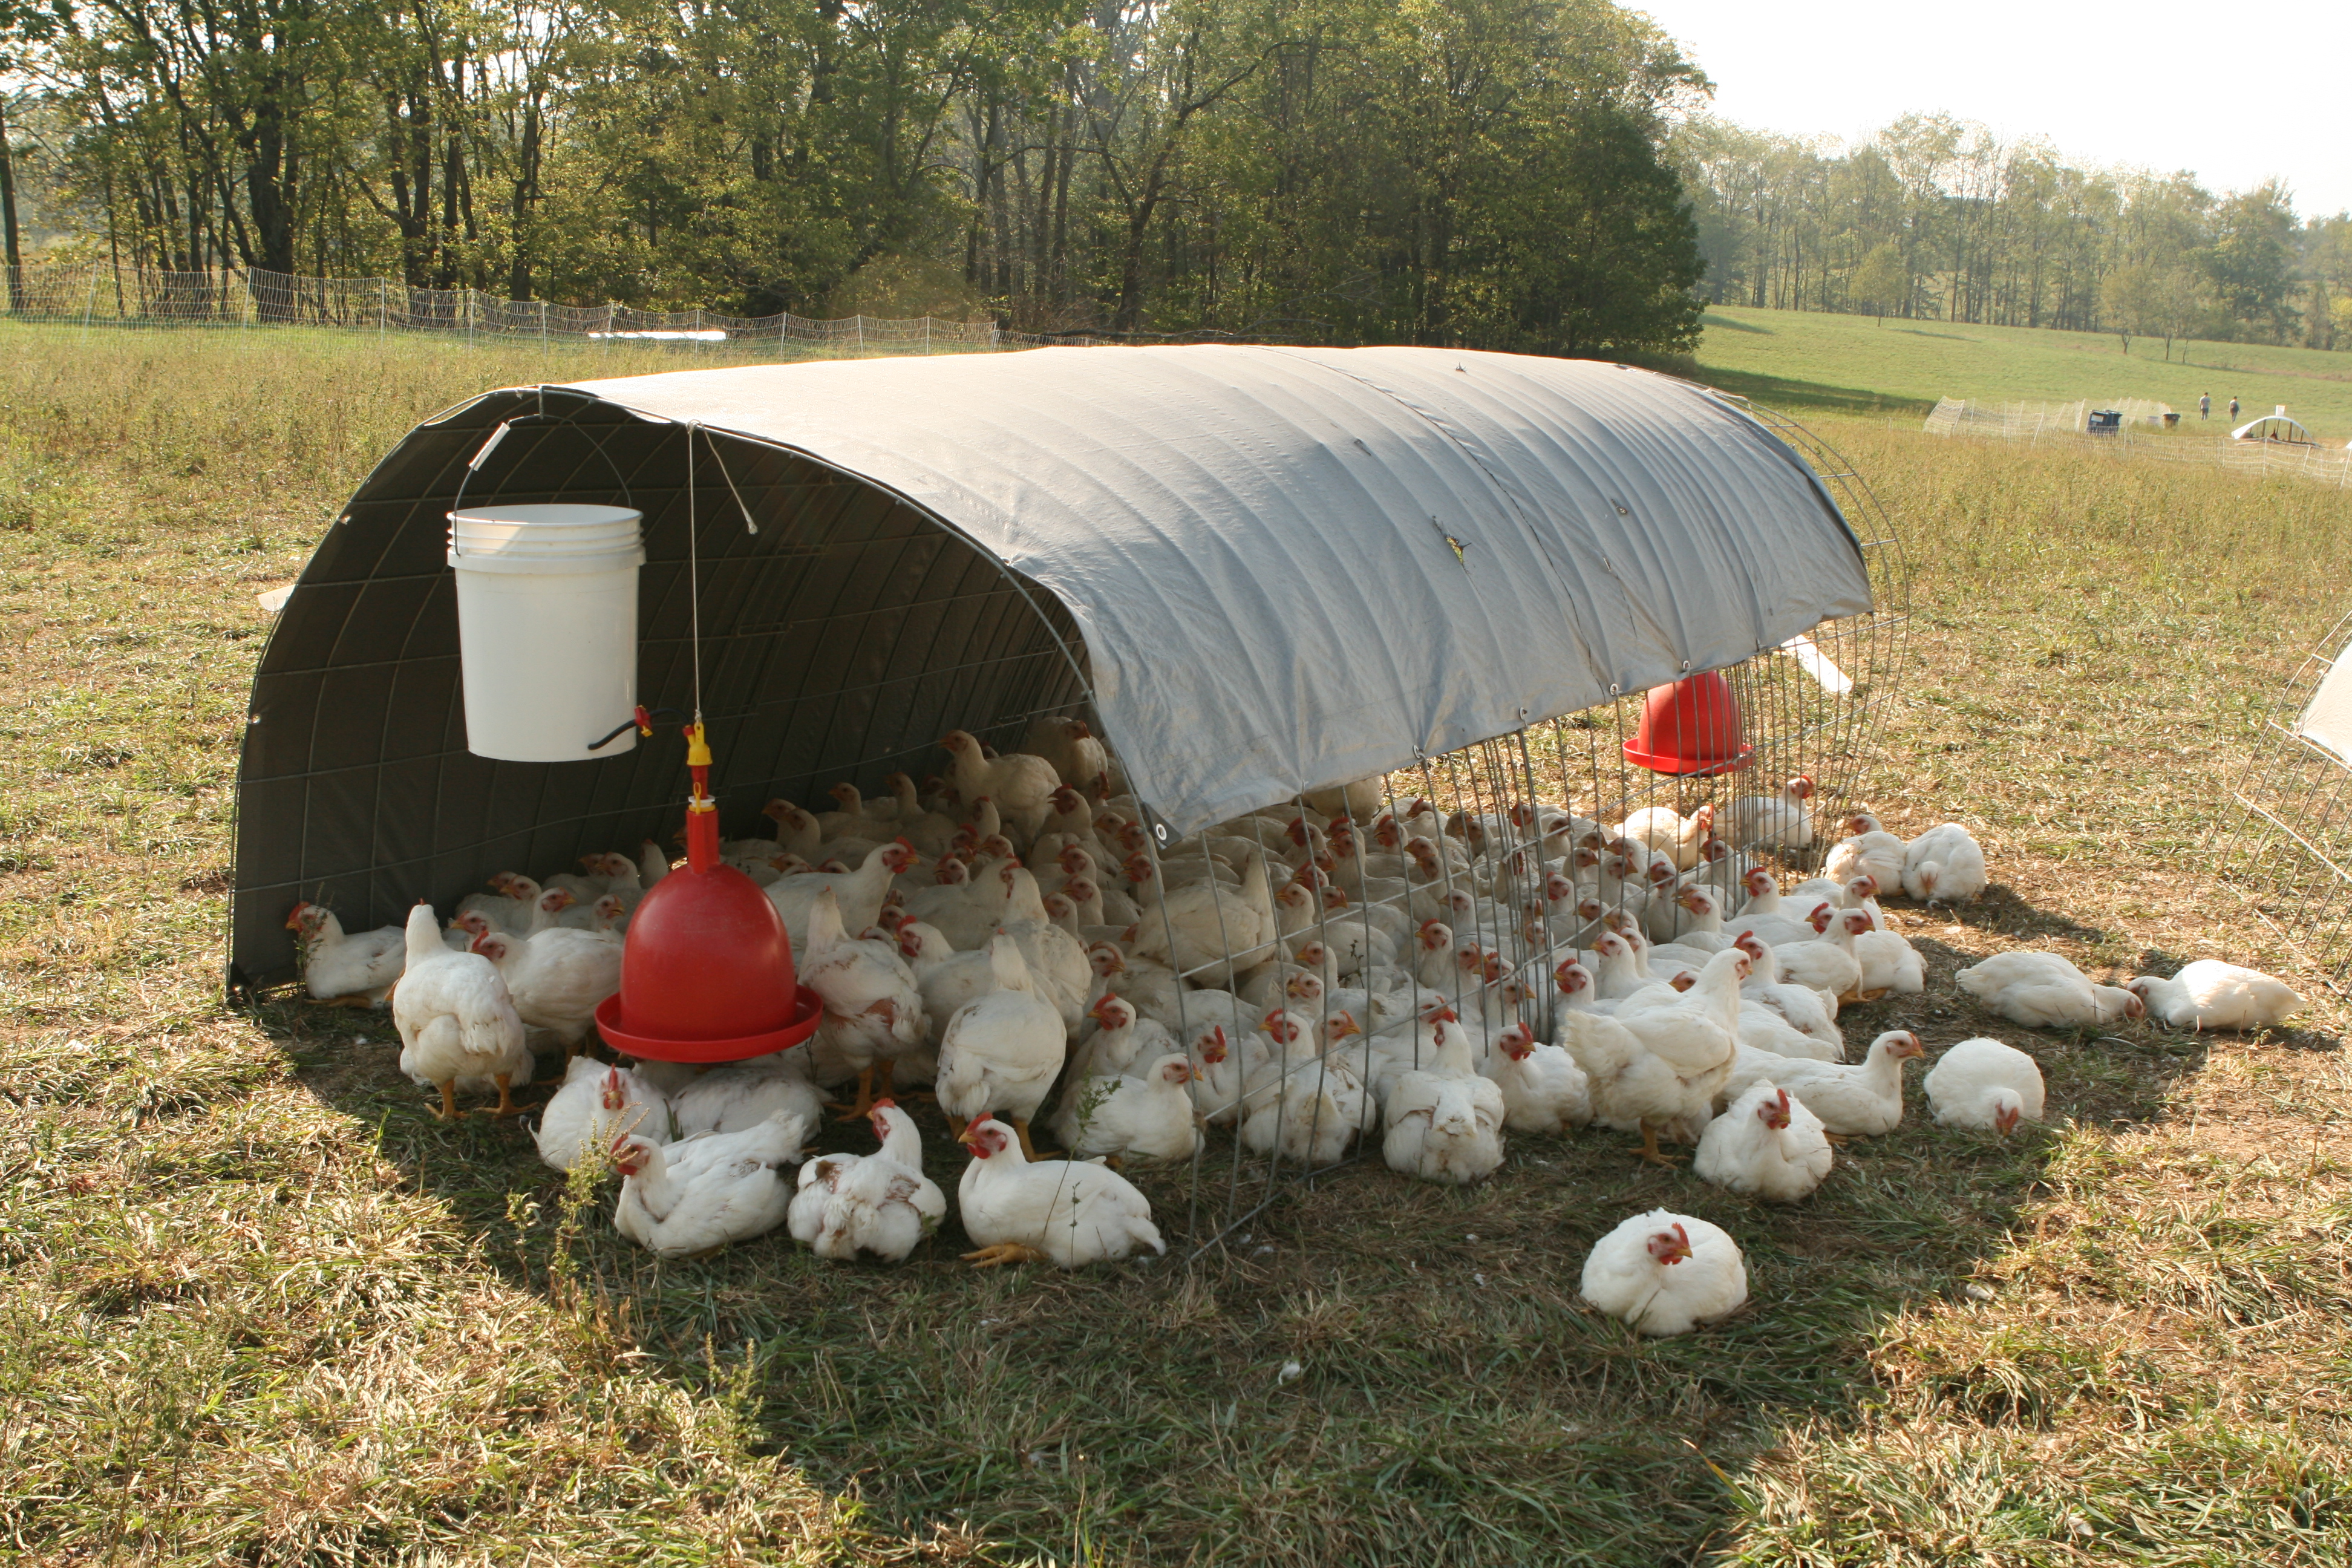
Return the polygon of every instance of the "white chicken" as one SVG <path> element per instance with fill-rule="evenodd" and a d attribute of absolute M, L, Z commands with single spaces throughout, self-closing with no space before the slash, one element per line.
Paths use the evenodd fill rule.
<path fill-rule="evenodd" d="M 1801 1099 L 1832 1137 L 1875 1136 L 1890 1131 L 1900 1124 L 1903 1108 L 1903 1063 L 1922 1055 L 1925 1048 L 1915 1034 L 1896 1029 L 1878 1035 L 1860 1063 L 1846 1064 L 1774 1057 L 1764 1052 L 1742 1056 L 1723 1086 L 1724 1095 L 1740 1097 L 1759 1082 L 1770 1082 Z"/>
<path fill-rule="evenodd" d="M 1830 1173 L 1834 1156 L 1822 1121 L 1785 1089 L 1767 1080 L 1751 1086 L 1702 1133 L 1692 1167 L 1699 1178 L 1739 1194 L 1778 1203 L 1793 1203 L 1810 1194 Z"/>
<path fill-rule="evenodd" d="M 1045 715 L 1032 721 L 1023 740 L 1025 752 L 1048 762 L 1064 785 L 1075 790 L 1086 790 L 1108 780 L 1110 765 L 1109 755 L 1102 742 L 1095 737 L 1087 721 L 1075 717 Z"/>
<path fill-rule="evenodd" d="M 1499 1167 L 1504 1158 L 1503 1128 L 1509 1113 L 1505 1092 L 1498 1083 L 1475 1072 L 1468 1034 L 1456 1029 L 1442 1029 L 1436 1047 L 1418 1069 L 1405 1071 L 1396 1079 L 1384 1101 L 1383 1158 L 1391 1169 L 1423 1180 L 1461 1185 L 1479 1181 Z"/>
<path fill-rule="evenodd" d="M 442 942 L 439 923 L 430 904 L 421 902 L 412 910 L 404 930 L 405 969 L 392 995 L 392 1017 L 402 1042 L 399 1066 L 414 1081 L 440 1089 L 442 1120 L 457 1119 L 454 1092 L 460 1088 L 474 1093 L 493 1086 L 499 1093 L 498 1117 L 520 1114 L 510 1097 L 511 1089 L 530 1083 L 533 1068 L 522 1023 L 494 963 L 480 953 L 451 952 Z"/>
<path fill-rule="evenodd" d="M 1847 836 L 1832 847 L 1824 864 L 1824 876 L 1841 885 L 1862 872 L 1873 876 L 1883 889 L 1902 887 L 1906 847 L 1902 839 L 1885 830 L 1878 817 L 1864 811 L 1846 817 L 1843 826 Z"/>
<path fill-rule="evenodd" d="M 1053 1004 L 1037 995 L 1018 944 L 1008 935 L 992 938 L 988 949 L 996 989 L 964 1006 L 950 1020 L 941 1037 L 936 1089 L 940 1109 L 951 1117 L 959 1132 L 971 1121 L 1003 1111 L 1018 1131 L 1024 1158 L 1035 1157 L 1028 1126 L 1065 1064 L 1067 1035 Z"/>
<path fill-rule="evenodd" d="M 2047 952 L 2019 951 L 1998 954 L 1958 971 L 1954 978 L 1960 988 L 2002 1016 L 2031 1027 L 2085 1029 L 2105 1026 L 2125 1018 L 2144 1016 L 2147 1006 L 2129 989 L 2095 984 L 2063 956 Z"/>
<path fill-rule="evenodd" d="M 1506 1108 L 1505 1127 L 1513 1131 L 1560 1135 L 1588 1123 L 1592 1116 L 1589 1086 L 1585 1074 L 1562 1047 L 1537 1042 L 1532 1030 L 1522 1023 L 1512 1023 L 1496 1034 L 1493 1051 L 1479 1071 L 1501 1088 Z"/>
<path fill-rule="evenodd" d="M 1751 977 L 1742 985 L 1745 998 L 1775 1013 L 1790 1025 L 1827 1048 L 1823 1059 L 1843 1060 L 1845 1052 L 1843 1036 L 1836 1023 L 1839 1008 L 1835 994 L 1781 980 L 1778 950 L 1745 930 L 1735 943 L 1751 955 Z M 1817 1052 L 1782 1052 L 1786 1054 L 1823 1055 Z"/>
<path fill-rule="evenodd" d="M 798 1119 L 804 1127 L 814 1127 L 824 1119 L 824 1102 L 810 1077 L 810 1051 L 797 1047 L 705 1070 L 670 1090 L 670 1112 L 679 1137 L 742 1131 L 782 1114 Z"/>
<path fill-rule="evenodd" d="M 1872 928 L 1869 915 L 1857 910 L 1832 913 L 1817 909 L 1817 917 L 1825 927 L 1823 940 L 1775 945 L 1773 951 L 1785 983 L 1805 986 L 1849 1003 L 1866 999 L 1862 992 L 1863 972 L 1855 946 L 1857 936 Z"/>
<path fill-rule="evenodd" d="M 928 1039 L 922 996 L 915 976 L 893 941 L 852 939 L 847 935 L 835 890 L 829 887 L 821 890 L 808 912 L 807 944 L 801 952 L 798 978 L 824 1001 L 818 1032 L 858 1074 L 857 1098 L 840 1119 L 852 1121 L 868 1117 L 877 1100 L 889 1097 L 896 1061 Z"/>
<path fill-rule="evenodd" d="M 334 912 L 317 903 L 298 902 L 288 915 L 286 928 L 294 931 L 302 954 L 302 977 L 313 999 L 382 1007 L 403 971 L 406 956 L 406 928 L 395 924 L 347 936 Z"/>
<path fill-rule="evenodd" d="M 939 743 L 953 757 L 950 772 L 954 786 L 967 802 L 987 797 L 993 802 L 1006 825 L 1016 830 L 1019 843 L 1033 841 L 1052 811 L 1051 795 L 1064 784 L 1053 763 L 1041 756 L 1020 752 L 1006 753 L 992 759 L 984 756 L 980 742 L 968 731 L 953 731 Z"/>
<path fill-rule="evenodd" d="M 1585 1301 L 1645 1335 L 1667 1338 L 1728 1317 L 1747 1302 L 1745 1258 L 1728 1235 L 1709 1222 L 1658 1209 L 1625 1221 L 1595 1244 L 1583 1267 L 1580 1292 Z"/>
<path fill-rule="evenodd" d="M 663 1146 L 637 1134 L 624 1135 L 613 1143 L 614 1163 L 625 1177 L 614 1221 L 622 1235 L 664 1258 L 693 1257 L 772 1230 L 786 1218 L 793 1190 L 779 1168 L 797 1159 L 808 1122 L 782 1113 L 739 1132 L 704 1135 Z"/>
<path fill-rule="evenodd" d="M 1164 1054 L 1150 1061 L 1139 1075 L 1108 1074 L 1082 1079 L 1068 1102 L 1067 1126 L 1056 1126 L 1073 1155 L 1082 1158 L 1131 1153 L 1147 1159 L 1170 1160 L 1189 1157 L 1200 1144 L 1200 1133 L 1189 1089 L 1192 1074 L 1185 1054 Z"/>
<path fill-rule="evenodd" d="M 544 1106 L 533 1138 L 543 1163 L 559 1171 L 568 1171 L 591 1151 L 607 1151 L 615 1138 L 636 1133 L 657 1144 L 670 1142 L 668 1104 L 661 1091 L 632 1070 L 583 1056 L 572 1058 L 564 1080 Z"/>
<path fill-rule="evenodd" d="M 1672 1163 L 1657 1148 L 1661 1132 L 1694 1140 L 1712 1114 L 1714 1101 L 1731 1068 L 1737 1046 L 1739 984 L 1751 963 L 1747 953 L 1735 949 L 1713 956 L 1687 994 L 1643 1005 L 1648 994 L 1632 999 L 1614 1016 L 1568 1010 L 1560 1014 L 1560 1040 L 1587 1075 L 1594 1116 L 1612 1126 L 1643 1132 L 1642 1158 L 1654 1163 Z"/>
<path fill-rule="evenodd" d="M 2169 979 L 2143 975 L 2129 981 L 2126 988 L 2142 1002 L 2148 1016 L 2174 1029 L 2249 1031 L 2274 1026 L 2305 1007 L 2305 999 L 2283 982 L 2261 972 L 2210 959 L 2192 961 Z"/>
<path fill-rule="evenodd" d="M 1974 900 L 1988 886 L 1987 864 L 1982 848 L 1962 824 L 1947 822 L 1930 828 L 1906 844 L 1901 876 L 1902 889 L 1916 901 L 1951 904 Z"/>
<path fill-rule="evenodd" d="M 2025 1053 L 1990 1037 L 1977 1037 L 1959 1042 L 1947 1050 L 1925 1077 L 1922 1086 L 1937 1123 L 2009 1134 L 2021 1120 L 2041 1121 L 2044 1105 L 2044 1083 L 2037 1063 Z"/>
<path fill-rule="evenodd" d="M 880 1148 L 871 1155 L 838 1153 L 814 1158 L 802 1166 L 787 1217 L 792 1237 L 824 1258 L 849 1262 L 863 1255 L 888 1264 L 902 1261 L 938 1227 L 947 1212 L 944 1194 L 922 1171 L 920 1140 L 911 1118 L 888 1099 L 876 1102 L 869 1115 Z"/>
<path fill-rule="evenodd" d="M 893 877 L 914 863 L 917 855 L 909 844 L 895 840 L 870 850 L 856 871 L 842 873 L 806 872 L 780 879 L 762 889 L 783 919 L 795 955 L 806 950 L 810 914 L 822 892 L 832 890 L 835 893 L 840 919 L 846 931 L 861 931 L 876 923 Z"/>
<path fill-rule="evenodd" d="M 968 1125 L 961 1141 L 973 1156 L 959 1184 L 959 1211 L 963 1228 L 978 1248 L 963 1259 L 983 1267 L 1026 1261 L 1050 1262 L 1066 1269 L 1129 1258 L 1146 1247 L 1163 1256 L 1167 1250 L 1143 1194 L 1121 1175 L 1094 1162 L 1028 1161 L 1013 1131 L 991 1117 Z"/>
<path fill-rule="evenodd" d="M 1163 889 L 1161 868 L 1144 856 L 1130 856 L 1126 867 L 1139 907 L 1136 940 L 1128 946 L 1131 956 L 1167 963 L 1178 973 L 1203 984 L 1223 985 L 1273 956 L 1277 931 L 1263 853 L 1254 852 L 1245 857 L 1235 888 L 1225 888 L 1213 879 Z"/>
<path fill-rule="evenodd" d="M 598 1004 L 619 990 L 623 939 L 613 933 L 550 926 L 527 938 L 494 931 L 476 939 L 471 947 L 497 965 L 517 1013 L 528 1029 L 544 1029 L 562 1042 L 567 1057 L 577 1056 Z"/>
<path fill-rule="evenodd" d="M 1701 847 L 1712 830 L 1715 807 L 1710 804 L 1702 804 L 1686 818 L 1665 805 L 1645 808 L 1628 816 L 1618 829 L 1621 837 L 1637 841 L 1670 858 L 1676 872 L 1689 870 L 1699 862 Z"/>
<path fill-rule="evenodd" d="M 1755 848 L 1801 849 L 1811 846 L 1814 832 L 1806 802 L 1815 791 L 1811 778 L 1799 774 L 1788 780 L 1779 798 L 1751 795 L 1735 800 L 1729 809 L 1727 836 L 1732 847 L 1738 849 Z"/>

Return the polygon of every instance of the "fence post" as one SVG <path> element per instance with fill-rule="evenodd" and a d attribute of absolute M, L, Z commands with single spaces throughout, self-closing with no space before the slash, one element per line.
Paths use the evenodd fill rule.
<path fill-rule="evenodd" d="M 861 353 L 865 346 L 865 341 L 863 330 L 863 316 L 861 312 L 854 318 L 856 325 L 857 347 Z"/>
<path fill-rule="evenodd" d="M 381 346 L 385 340 L 388 325 L 388 280 L 379 279 L 379 341 Z"/>
<path fill-rule="evenodd" d="M 89 270 L 89 277 L 86 297 L 85 313 L 82 326 L 81 340 L 86 342 L 94 310 L 94 302 L 99 269 L 94 262 Z"/>
<path fill-rule="evenodd" d="M 931 319 L 927 313 L 923 321 L 923 337 L 924 352 L 927 356 L 931 353 Z"/>

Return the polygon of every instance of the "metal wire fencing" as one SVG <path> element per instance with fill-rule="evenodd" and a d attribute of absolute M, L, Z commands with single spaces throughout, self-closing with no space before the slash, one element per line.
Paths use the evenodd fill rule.
<path fill-rule="evenodd" d="M 2303 661 L 2257 733 L 2255 752 L 2231 795 L 2240 812 L 2215 828 L 2210 839 L 2225 879 L 2261 920 L 2279 933 L 2339 992 L 2347 992 L 2352 971 L 2352 616 L 2347 616 Z"/>
<path fill-rule="evenodd" d="M 2229 436 L 2168 428 L 2161 422 L 2164 405 L 2144 400 L 2123 400 L 2100 405 L 2123 416 L 2116 429 L 2094 434 L 2086 426 L 2091 402 L 1990 405 L 1948 397 L 1941 399 L 1922 426 L 1927 434 L 2022 440 L 2037 445 L 2063 445 L 2115 458 L 2213 466 L 2258 474 L 2280 474 L 2340 488 L 2352 488 L 2352 448 L 2302 442 L 2233 439 Z"/>
<path fill-rule="evenodd" d="M 1201 1139 L 1183 1171 L 1150 1180 L 1157 1217 L 1197 1258 L 1289 1194 L 1382 1154 L 1379 1085 L 1428 1062 L 1432 1009 L 1447 1008 L 1484 1049 L 1512 1023 L 1553 1039 L 1564 962 L 1592 963 L 1601 933 L 1630 921 L 1659 942 L 1737 911 L 1749 871 L 1811 872 L 1856 809 L 1855 782 L 1905 662 L 1908 570 L 1889 521 L 1857 473 L 1801 426 L 1761 409 L 1750 411 L 1806 455 L 1840 500 L 1868 563 L 1875 607 L 1684 683 L 1717 681 L 1729 697 L 1681 735 L 1685 756 L 1721 762 L 1677 773 L 1649 765 L 1644 717 L 1676 689 L 1623 692 L 1597 709 L 1544 719 L 1386 775 L 1286 801 L 1182 838 L 1151 828 L 1145 805 L 1112 797 L 1087 813 L 1097 839 L 1060 867 L 1032 857 L 1039 874 L 1091 908 L 1108 888 L 1125 930 L 1087 931 L 1099 987 L 1130 1001 L 1190 1058 Z M 1041 721 L 1089 716 L 1087 701 L 1036 655 L 1038 709 L 1002 719 L 981 734 L 1001 749 L 1023 748 Z M 1633 863 L 1624 836 L 1633 829 L 1669 842 L 1676 874 Z M 1063 1086 L 1063 1131 L 1085 1125 L 1084 1084 L 1075 1068 Z M 1691 887 L 1709 890 L 1715 916 L 1675 901 Z M 1071 1041 L 1074 1065 L 1089 1050 L 1084 1033 Z"/>
<path fill-rule="evenodd" d="M 40 265 L 5 269 L 7 315 L 14 320 L 83 329 L 202 329 L 230 331 L 299 327 L 387 338 L 423 335 L 468 342 L 541 343 L 654 342 L 724 352 L 802 347 L 834 358 L 866 351 L 897 354 L 1034 346 L 1049 340 L 1000 329 L 993 322 L 865 316 L 820 321 L 786 312 L 746 318 L 702 309 L 657 312 L 615 303 L 589 307 L 511 300 L 473 289 L 427 289 L 392 279 L 309 278 L 256 269 L 172 272 L 98 263 Z"/>

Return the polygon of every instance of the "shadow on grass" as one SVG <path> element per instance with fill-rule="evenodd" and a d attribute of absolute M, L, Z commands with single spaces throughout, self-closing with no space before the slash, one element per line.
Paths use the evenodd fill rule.
<path fill-rule="evenodd" d="M 1727 331 L 1759 335 L 1778 335 L 1775 329 L 1708 312 L 1702 316 L 1702 327 L 1707 331 Z"/>
<path fill-rule="evenodd" d="M 1699 1562 L 1738 1530 L 1738 1501 L 1712 1467 L 1735 1475 L 1791 1421 L 1854 1419 L 1881 1326 L 1907 1307 L 1949 1297 L 2008 1241 L 2019 1205 L 2041 1182 L 2049 1141 L 1951 1133 L 1928 1122 L 1911 1074 L 1912 1114 L 1895 1134 L 1853 1144 L 1812 1200 L 1775 1209 L 1632 1159 L 1630 1138 L 1595 1128 L 1566 1140 L 1513 1137 L 1506 1170 L 1471 1191 L 1439 1189 L 1359 1163 L 1276 1205 L 1193 1267 L 1171 1259 L 1076 1273 L 969 1270 L 955 1220 L 899 1268 L 826 1266 L 773 1236 L 701 1260 L 662 1263 L 618 1240 L 604 1198 L 560 1253 L 563 1182 L 539 1163 L 525 1127 L 476 1116 L 445 1126 L 397 1069 L 383 1016 L 273 1005 L 262 1014 L 311 1090 L 377 1132 L 380 1153 L 478 1237 L 481 1257 L 520 1288 L 544 1292 L 559 1269 L 624 1322 L 635 1352 L 695 1394 L 738 1402 L 776 1458 L 863 1505 L 868 1524 L 902 1538 L 971 1528 L 1007 1559 L 1268 1564 Z M 1577 1305 L 1580 1269 L 1593 1241 L 1627 1216 L 1660 1205 L 1722 1224 L 1748 1252 L 1753 1305 L 1735 1321 L 1686 1339 L 1646 1342 Z M 2170 1077 L 2194 1060 L 2062 1043 L 2042 1056 L 2063 1104 L 2102 1120 L 2152 1114 Z M 1854 1051 L 1882 1028 L 1916 1027 L 1932 1047 L 2000 1028 L 1916 994 L 1852 1009 L 1845 1028 Z M 932 1106 L 913 1106 L 931 1176 L 951 1194 L 963 1163 Z M 1185 1172 L 1132 1173 L 1183 1253 Z M 861 1124 L 819 1130 L 821 1147 L 865 1152 L 871 1137 Z M 1960 955 L 1930 950 L 1946 977 Z"/>
<path fill-rule="evenodd" d="M 1882 414 L 1923 416 L 1933 405 L 1932 401 L 1897 397 L 1858 387 L 1842 387 L 1750 372 L 1738 371 L 1701 363 L 1696 378 L 1722 390 L 1787 413 L 1809 409 L 1850 414 Z"/>

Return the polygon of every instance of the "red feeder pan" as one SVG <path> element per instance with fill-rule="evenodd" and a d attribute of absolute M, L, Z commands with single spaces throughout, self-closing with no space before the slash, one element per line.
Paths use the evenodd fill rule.
<path fill-rule="evenodd" d="M 594 1018 L 601 1035 L 614 1048 L 636 1058 L 690 1063 L 733 1061 L 779 1051 L 805 1042 L 818 1026 L 823 1004 L 814 993 L 798 984 L 789 936 L 777 910 L 751 878 L 719 861 L 717 812 L 703 785 L 709 757 L 695 730 L 688 731 L 697 780 L 687 819 L 688 863 L 658 881 L 637 903 L 625 935 L 619 991 L 598 1005 Z"/>
<path fill-rule="evenodd" d="M 1649 689 L 1637 732 L 1622 745 L 1627 761 L 1655 773 L 1677 775 L 1708 775 L 1737 772 L 1753 758 L 1753 748 L 1745 742 L 1742 720 L 1737 700 L 1720 673 L 1709 671 Z"/>

